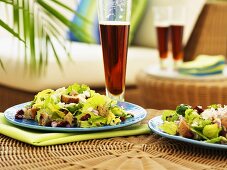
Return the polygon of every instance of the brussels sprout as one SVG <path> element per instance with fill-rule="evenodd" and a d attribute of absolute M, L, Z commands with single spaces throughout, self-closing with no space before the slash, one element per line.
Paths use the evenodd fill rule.
<path fill-rule="evenodd" d="M 217 138 L 220 131 L 220 129 L 217 124 L 213 124 L 209 125 L 206 125 L 203 130 L 203 134 L 208 138 L 210 139 Z"/>

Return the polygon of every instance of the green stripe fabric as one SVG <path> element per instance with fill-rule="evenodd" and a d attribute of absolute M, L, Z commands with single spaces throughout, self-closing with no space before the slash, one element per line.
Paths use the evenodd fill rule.
<path fill-rule="evenodd" d="M 113 137 L 128 136 L 145 134 L 149 134 L 150 130 L 147 124 L 137 124 L 133 125 L 123 128 L 109 131 L 97 132 L 77 133 L 79 132 L 71 133 L 61 133 L 45 132 L 34 130 L 23 128 L 13 125 L 6 120 L 3 114 L 4 113 L 0 113 L 0 134 L 2 134 L 9 137 L 29 144 L 37 146 L 43 146 L 61 144 L 78 141 L 81 141 L 95 139 L 109 138 Z"/>
<path fill-rule="evenodd" d="M 218 74 L 222 73 L 225 67 L 225 57 L 221 55 L 217 56 L 199 55 L 195 60 L 187 62 L 185 62 L 181 65 L 180 65 L 178 69 L 179 73 L 184 74 L 199 76 L 203 76 L 207 75 Z"/>

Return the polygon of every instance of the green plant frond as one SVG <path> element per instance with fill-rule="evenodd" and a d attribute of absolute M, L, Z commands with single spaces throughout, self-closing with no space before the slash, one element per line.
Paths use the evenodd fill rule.
<path fill-rule="evenodd" d="M 27 5 L 24 0 L 23 2 L 22 0 L 22 6 L 23 10 L 22 12 L 23 28 L 23 34 L 25 42 L 26 45 L 27 43 L 27 15 L 29 15 L 29 13 L 27 9 Z M 25 44 L 24 49 L 24 65 L 25 69 L 27 68 L 28 64 L 28 59 L 27 48 Z"/>
<path fill-rule="evenodd" d="M 45 65 L 48 66 L 48 53 L 49 49 L 48 42 L 48 37 L 46 33 L 45 34 L 45 54 L 44 52 L 45 56 Z"/>
<path fill-rule="evenodd" d="M 92 21 L 88 20 L 87 18 L 83 16 L 73 9 L 64 4 L 57 0 L 52 0 L 53 2 L 64 8 L 73 13 L 83 20 L 83 21 L 87 22 L 87 23 L 92 25 L 93 24 Z"/>
<path fill-rule="evenodd" d="M 38 39 L 38 48 L 41 50 L 38 50 L 39 55 L 38 68 L 39 73 L 41 76 L 42 71 L 44 67 L 43 68 L 44 63 L 44 59 L 42 58 L 44 58 L 43 45 L 44 44 L 42 39 L 43 36 L 44 38 L 43 27 L 40 27 L 42 20 L 41 20 L 39 15 L 39 11 L 38 10 L 37 15 L 35 15 L 37 21 L 36 24 L 37 22 L 36 26 L 40 29 L 36 29 L 37 31 L 37 36 L 40 37 L 41 37 L 41 39 Z"/>
<path fill-rule="evenodd" d="M 48 52 L 51 50 L 60 69 L 63 69 L 60 56 L 58 53 L 57 45 L 59 44 L 64 51 L 71 60 L 71 56 L 70 51 L 67 46 L 68 42 L 65 36 L 65 31 L 70 28 L 74 33 L 78 37 L 88 42 L 94 42 L 94 38 L 89 39 L 86 37 L 92 37 L 86 33 L 83 28 L 73 23 L 62 13 L 58 11 L 55 7 L 49 4 L 47 0 L 0 0 L 0 3 L 4 3 L 6 9 L 11 6 L 12 10 L 11 15 L 7 15 L 6 21 L 0 19 L 0 27 L 2 27 L 18 39 L 24 43 L 24 61 L 25 69 L 29 69 L 32 75 L 37 74 L 39 75 L 46 72 L 46 67 L 48 66 L 49 58 Z M 84 17 L 77 13 L 72 9 L 59 0 L 53 0 L 50 2 L 55 4 L 59 7 L 73 13 L 79 17 L 84 21 L 88 23 L 92 23 Z M 5 70 L 2 60 L 0 58 L 0 67 Z M 11 21 L 13 21 L 13 26 L 10 25 Z"/>
<path fill-rule="evenodd" d="M 0 0 L 0 2 L 4 2 L 2 3 L 13 5 L 13 1 L 11 0 Z"/>
<path fill-rule="evenodd" d="M 2 71 L 6 71 L 3 63 L 1 59 L 0 60 L 0 67 L 4 70 Z"/>
<path fill-rule="evenodd" d="M 42 0 L 36 0 L 37 3 L 45 9 L 53 16 L 60 21 L 65 25 L 71 29 L 73 33 L 81 39 L 87 42 L 93 43 L 94 41 L 95 43 L 95 38 L 87 38 L 89 37 L 93 37 L 89 35 L 88 34 L 88 33 L 82 28 L 68 20 L 67 18 L 55 9 Z"/>
<path fill-rule="evenodd" d="M 29 28 L 30 34 L 29 39 L 30 43 L 31 59 L 31 66 L 34 67 L 32 68 L 36 70 L 37 65 L 36 60 L 36 49 L 35 42 L 36 44 L 35 40 L 35 36 L 34 19 L 33 17 L 35 16 L 30 15 L 30 21 Z"/>
<path fill-rule="evenodd" d="M 0 18 L 0 26 L 2 27 L 14 36 L 18 38 L 20 41 L 24 42 L 24 41 L 17 32 L 16 32 L 11 28 L 10 28 L 8 24 L 7 24 L 2 20 Z"/>
<path fill-rule="evenodd" d="M 47 35 L 47 42 L 50 43 L 51 47 L 52 51 L 53 50 L 56 61 L 61 70 L 63 70 L 63 68 L 58 55 L 52 41 L 51 42 L 51 38 Z"/>
<path fill-rule="evenodd" d="M 40 30 L 38 30 L 39 34 L 46 38 L 45 39 L 39 40 L 39 44 L 45 44 L 45 43 L 42 42 L 46 42 L 46 46 L 41 45 L 41 48 L 42 54 L 38 55 L 40 56 L 39 61 L 41 65 L 41 62 L 43 66 L 48 66 L 48 51 L 49 49 L 53 51 L 55 58 L 60 69 L 63 69 L 61 62 L 58 56 L 57 50 L 54 46 L 55 43 L 58 43 L 65 52 L 65 53 L 69 58 L 71 61 L 71 55 L 67 47 L 66 42 L 67 41 L 65 38 L 65 30 L 61 27 L 65 26 L 61 23 L 58 23 L 59 21 L 52 17 L 47 14 L 46 11 L 42 11 L 42 13 L 38 18 L 39 22 L 36 22 L 42 26 Z M 56 40 L 54 44 L 52 41 L 52 39 Z M 45 71 L 45 68 L 43 67 L 44 69 Z"/>
<path fill-rule="evenodd" d="M 52 34 L 55 38 L 65 51 L 66 52 L 68 57 L 69 57 L 70 60 L 72 60 L 72 57 L 70 53 L 65 44 L 66 44 L 66 41 L 62 40 L 61 41 L 58 33 L 60 33 L 56 31 L 58 30 L 54 29 L 53 25 L 50 24 L 49 27 L 50 34 Z"/>
<path fill-rule="evenodd" d="M 19 10 L 19 1 L 18 0 L 14 0 L 13 3 L 13 15 L 14 29 L 17 30 L 18 33 L 20 33 L 20 19 L 19 15 L 20 17 Z"/>
<path fill-rule="evenodd" d="M 72 61 L 72 57 L 70 52 L 66 44 L 69 42 L 65 39 L 65 37 L 63 36 L 58 36 L 62 34 L 61 31 L 66 31 L 64 30 L 60 30 L 61 27 L 58 28 L 56 25 L 56 23 L 48 21 L 47 22 L 45 17 L 42 17 L 42 21 L 46 22 L 45 23 L 45 27 L 43 27 L 44 29 L 48 34 L 48 35 L 52 35 L 57 41 L 59 43 L 66 53 L 69 59 Z"/>

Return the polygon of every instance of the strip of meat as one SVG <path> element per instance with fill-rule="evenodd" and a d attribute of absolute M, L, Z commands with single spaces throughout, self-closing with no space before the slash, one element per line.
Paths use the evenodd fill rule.
<path fill-rule="evenodd" d="M 24 116 L 23 118 L 28 119 L 30 119 L 34 120 L 36 116 L 38 109 L 34 108 L 30 108 L 26 110 L 25 109 Z"/>
<path fill-rule="evenodd" d="M 79 103 L 79 98 L 76 96 L 65 95 L 61 95 L 61 102 L 63 102 L 67 104 L 74 103 Z"/>
<path fill-rule="evenodd" d="M 50 126 L 51 124 L 51 120 L 48 114 L 46 113 L 42 113 L 40 114 L 39 125 L 46 126 Z"/>

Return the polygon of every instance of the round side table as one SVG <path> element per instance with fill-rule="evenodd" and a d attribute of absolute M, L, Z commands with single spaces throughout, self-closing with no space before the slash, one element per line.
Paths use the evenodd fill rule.
<path fill-rule="evenodd" d="M 160 74 L 154 71 L 155 69 L 149 68 L 138 73 L 136 78 L 137 80 L 137 85 L 140 91 L 141 100 L 143 100 L 145 107 L 149 108 L 160 109 L 175 109 L 177 105 L 182 103 L 187 104 L 194 106 L 200 105 L 204 107 L 213 104 L 227 104 L 227 75 L 223 74 L 224 75 L 217 75 L 202 77 L 190 77 L 176 74 L 168 75 L 168 72 Z"/>

